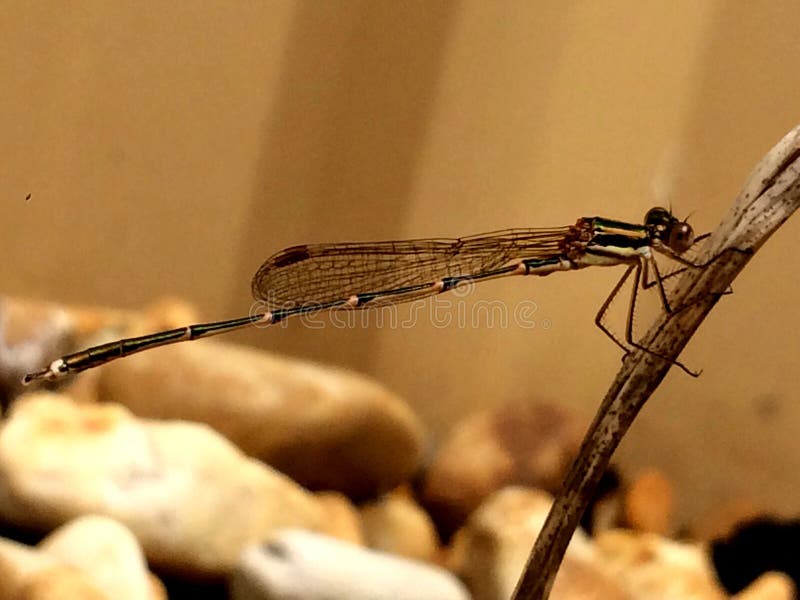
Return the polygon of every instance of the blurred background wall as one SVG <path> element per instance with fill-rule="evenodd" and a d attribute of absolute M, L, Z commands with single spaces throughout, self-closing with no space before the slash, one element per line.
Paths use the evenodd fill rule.
<path fill-rule="evenodd" d="M 0 221 L 2 293 L 62 302 L 135 308 L 167 294 L 187 298 L 211 320 L 246 314 L 250 308 L 249 279 L 264 259 L 284 246 L 306 242 L 463 235 L 501 228 L 572 224 L 578 216 L 604 215 L 638 222 L 653 204 L 669 204 L 701 230 L 714 229 L 757 160 L 800 119 L 799 4 L 776 2 L 486 2 L 475 0 L 400 2 L 228 2 L 140 3 L 85 0 L 68 4 L 11 2 L 0 7 Z M 696 381 L 673 369 L 619 450 L 619 461 L 632 470 L 650 464 L 665 469 L 679 485 L 680 511 L 686 521 L 728 498 L 748 497 L 785 514 L 797 514 L 800 461 L 798 381 L 800 283 L 796 274 L 800 225 L 791 220 L 759 254 L 687 348 L 682 360 L 705 373 Z M 620 352 L 593 326 L 593 316 L 621 272 L 610 269 L 486 283 L 462 303 L 499 299 L 508 306 L 534 301 L 536 327 L 437 325 L 424 312 L 413 327 L 288 327 L 242 333 L 233 340 L 370 373 L 403 395 L 439 434 L 472 410 L 520 398 L 548 398 L 592 415 L 620 364 Z"/>

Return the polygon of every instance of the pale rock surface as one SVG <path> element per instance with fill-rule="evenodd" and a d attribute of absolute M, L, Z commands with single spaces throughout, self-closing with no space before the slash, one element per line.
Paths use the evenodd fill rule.
<path fill-rule="evenodd" d="M 158 586 L 151 587 L 145 595 L 130 595 L 124 587 L 127 581 L 123 580 L 116 586 L 106 581 L 98 581 L 96 575 L 98 567 L 93 574 L 79 567 L 67 564 L 59 558 L 38 547 L 34 548 L 10 540 L 0 539 L 0 600 L 109 600 L 135 598 L 154 600 L 166 600 L 166 596 Z M 145 572 L 145 580 L 154 579 Z"/>
<path fill-rule="evenodd" d="M 417 470 L 421 457 L 425 435 L 420 421 L 401 399 L 376 382 L 354 373 L 272 355 L 265 352 L 216 341 L 202 340 L 152 350 L 103 366 L 97 390 L 101 400 L 123 403 L 140 417 L 164 419 L 184 419 L 208 424 L 231 440 L 248 454 L 280 470 L 310 489 L 340 491 L 352 497 L 370 497 L 394 487 L 409 478 Z"/>
<path fill-rule="evenodd" d="M 112 600 L 107 595 L 92 586 L 86 575 L 79 570 L 68 566 L 61 566 L 38 573 L 21 585 L 11 597 L 15 600 Z"/>
<path fill-rule="evenodd" d="M 450 559 L 450 568 L 465 581 L 475 600 L 507 600 L 511 597 L 537 536 L 543 525 L 552 502 L 552 497 L 545 492 L 528 488 L 508 487 L 490 496 L 470 517 L 466 524 L 455 536 Z M 591 541 L 580 529 L 573 536 L 551 591 L 550 600 L 619 600 L 632 598 L 598 567 Z"/>
<path fill-rule="evenodd" d="M 665 600 L 721 600 L 727 596 L 717 582 L 705 548 L 700 544 L 678 542 L 648 533 L 639 533 L 627 530 L 607 530 L 598 535 L 595 541 L 598 560 L 604 571 L 624 587 L 633 598 L 657 598 Z"/>
<path fill-rule="evenodd" d="M 347 497 L 338 492 L 320 492 L 315 494 L 321 513 L 321 524 L 318 531 L 322 534 L 327 535 L 352 544 L 364 546 L 365 540 L 359 511 Z"/>
<path fill-rule="evenodd" d="M 276 534 L 268 543 L 248 548 L 243 554 L 231 584 L 231 598 L 235 600 L 469 600 L 469 595 L 463 586 L 453 575 L 442 569 L 416 561 L 401 558 L 351 545 L 328 537 L 299 530 L 285 530 Z"/>
<path fill-rule="evenodd" d="M 73 599 L 90 600 L 110 600 L 110 598 L 93 583 L 90 576 L 78 568 L 64 564 L 56 558 L 38 550 L 12 541 L 0 538 L 0 600 L 69 600 Z"/>
<path fill-rule="evenodd" d="M 732 597 L 735 600 L 793 600 L 797 598 L 797 592 L 794 583 L 790 577 L 784 573 L 768 572 L 757 579 L 748 587 Z"/>
<path fill-rule="evenodd" d="M 108 597 L 117 600 L 146 600 L 151 598 L 152 590 L 148 569 L 140 546 L 134 535 L 125 527 L 109 517 L 90 515 L 73 520 L 56 530 L 38 545 L 39 549 L 65 564 L 77 567 L 87 573 L 92 583 Z"/>
<path fill-rule="evenodd" d="M 44 531 L 82 515 L 95 513 L 110 516 L 127 526 L 139 540 L 149 561 L 164 568 L 199 575 L 223 575 L 234 567 L 243 548 L 264 539 L 275 529 L 292 526 L 313 528 L 319 525 L 320 511 L 312 495 L 281 474 L 245 456 L 229 442 L 207 427 L 195 423 L 136 420 L 126 408 L 110 404 L 76 404 L 67 397 L 53 394 L 33 394 L 18 401 L 0 429 L 0 516 L 10 522 Z"/>
<path fill-rule="evenodd" d="M 674 600 L 722 600 L 730 597 L 738 600 L 789 600 L 796 597 L 794 585 L 789 577 L 781 573 L 766 573 L 736 595 L 729 596 L 718 583 L 705 544 L 679 542 L 663 538 L 655 534 L 634 532 L 627 530 L 609 530 L 597 536 L 595 544 L 599 561 L 605 571 L 623 585 L 632 598 Z"/>
<path fill-rule="evenodd" d="M 434 561 L 438 552 L 438 539 L 433 523 L 428 515 L 408 494 L 401 491 L 396 491 L 376 501 L 365 504 L 361 509 L 361 518 L 367 544 L 370 548 L 405 557 L 425 561 Z"/>

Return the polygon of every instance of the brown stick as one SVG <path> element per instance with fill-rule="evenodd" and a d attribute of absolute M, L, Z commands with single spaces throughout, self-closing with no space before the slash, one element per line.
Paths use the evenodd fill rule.
<path fill-rule="evenodd" d="M 725 252 L 720 258 L 702 269 L 688 269 L 676 284 L 675 305 L 686 307 L 661 316 L 644 337 L 643 345 L 661 355 L 676 359 L 693 334 L 724 292 L 756 251 L 800 205 L 800 125 L 785 136 L 761 161 L 750 176 L 734 205 L 707 243 L 706 258 Z M 617 446 L 644 404 L 666 375 L 672 363 L 636 349 L 628 355 L 602 403 L 584 439 L 578 455 L 567 476 L 536 542 L 513 596 L 513 600 L 546 600 L 568 544 Z"/>

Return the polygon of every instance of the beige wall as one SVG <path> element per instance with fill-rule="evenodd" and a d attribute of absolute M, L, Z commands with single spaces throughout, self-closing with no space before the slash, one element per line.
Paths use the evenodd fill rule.
<path fill-rule="evenodd" d="M 766 2 L 458 2 L 291 2 L 142 4 L 85 0 L 77 3 L 6 3 L 0 23 L 0 131 L 4 261 L 0 261 L 2 293 L 133 308 L 167 293 L 193 300 L 210 319 L 237 316 L 250 309 L 249 279 L 262 260 L 283 246 L 310 241 L 460 235 L 512 226 L 562 225 L 594 213 L 637 221 L 653 203 L 669 203 L 702 230 L 714 228 L 757 159 L 800 118 L 799 4 Z M 800 486 L 800 406 L 796 392 L 800 290 L 795 270 L 797 225 L 791 221 L 758 256 L 683 354 L 686 363 L 706 370 L 698 381 L 673 371 L 623 444 L 620 458 L 627 466 L 661 465 L 679 482 L 682 514 L 690 518 L 728 497 L 749 496 L 787 512 L 800 512 L 793 492 Z M 538 322 L 551 321 L 551 329 L 433 327 L 425 318 L 412 328 L 305 330 L 298 326 L 243 334 L 235 338 L 263 347 L 344 365 L 374 374 L 403 394 L 439 433 L 469 410 L 519 397 L 546 397 L 592 413 L 618 368 L 620 353 L 592 326 L 593 315 L 620 273 L 614 269 L 487 283 L 469 300 L 536 301 Z"/>

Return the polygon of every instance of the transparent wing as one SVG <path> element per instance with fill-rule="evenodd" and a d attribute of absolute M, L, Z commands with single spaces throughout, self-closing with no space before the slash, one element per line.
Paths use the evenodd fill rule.
<path fill-rule="evenodd" d="M 404 302 L 436 293 L 432 286 L 445 278 L 486 278 L 521 259 L 554 257 L 564 253 L 565 242 L 574 228 L 563 227 L 548 229 L 512 229 L 456 239 L 424 239 L 416 240 L 291 246 L 269 258 L 260 268 L 252 280 L 252 293 L 255 298 L 264 301 L 269 309 L 329 304 L 356 295 L 367 295 L 373 297 L 369 304 Z"/>

